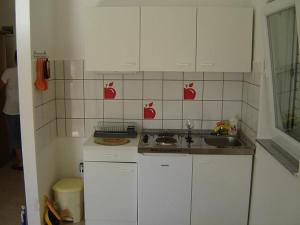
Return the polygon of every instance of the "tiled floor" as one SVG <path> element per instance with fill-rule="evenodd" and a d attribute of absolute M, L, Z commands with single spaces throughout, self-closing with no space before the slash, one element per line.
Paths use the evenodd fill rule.
<path fill-rule="evenodd" d="M 20 225 L 20 211 L 21 205 L 25 205 L 25 194 L 24 187 L 23 172 L 18 171 L 10 169 L 10 164 L 0 167 L 0 217 L 1 219 L 0 224 L 11 225 Z"/>

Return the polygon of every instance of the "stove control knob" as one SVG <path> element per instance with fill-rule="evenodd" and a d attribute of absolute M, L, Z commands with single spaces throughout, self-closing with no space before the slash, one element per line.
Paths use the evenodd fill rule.
<path fill-rule="evenodd" d="M 149 136 L 147 134 L 143 136 L 143 141 L 144 143 L 148 143 Z"/>

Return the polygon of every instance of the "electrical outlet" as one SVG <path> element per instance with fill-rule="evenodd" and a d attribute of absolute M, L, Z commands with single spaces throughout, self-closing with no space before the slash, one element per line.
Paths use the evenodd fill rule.
<path fill-rule="evenodd" d="M 84 173 L 84 163 L 82 161 L 79 165 L 79 171 L 80 173 Z"/>

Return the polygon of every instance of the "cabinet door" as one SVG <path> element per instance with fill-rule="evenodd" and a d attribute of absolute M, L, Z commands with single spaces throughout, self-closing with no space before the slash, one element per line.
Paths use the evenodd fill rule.
<path fill-rule="evenodd" d="M 167 156 L 165 154 L 162 156 L 140 156 L 138 163 L 139 170 L 138 181 L 138 217 L 139 225 L 190 225 L 191 176 L 192 176 L 192 156 Z"/>
<path fill-rule="evenodd" d="M 142 7 L 141 12 L 141 71 L 195 71 L 196 38 L 196 9 L 187 7 Z"/>
<path fill-rule="evenodd" d="M 252 33 L 253 13 L 253 9 L 249 8 L 217 7 L 199 7 L 197 14 L 197 71 L 206 72 L 251 72 L 252 47 Z"/>
<path fill-rule="evenodd" d="M 86 225 L 137 225 L 137 167 L 136 163 L 117 163 L 95 162 L 85 162 L 84 167 L 84 180 L 85 214 Z"/>
<path fill-rule="evenodd" d="M 139 71 L 139 42 L 140 28 L 139 30 L 140 22 L 140 9 L 137 7 L 95 7 L 87 9 L 86 21 L 85 25 L 86 29 L 85 42 L 85 61 L 86 70 L 91 71 Z"/>
<path fill-rule="evenodd" d="M 251 179 L 252 163 L 252 156 L 226 155 L 193 155 L 193 162 L 192 206 L 191 221 L 191 225 L 206 225 L 210 224 L 215 225 L 247 225 Z"/>

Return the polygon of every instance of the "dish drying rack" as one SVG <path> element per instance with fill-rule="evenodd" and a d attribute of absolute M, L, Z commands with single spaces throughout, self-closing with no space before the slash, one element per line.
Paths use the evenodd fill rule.
<path fill-rule="evenodd" d="M 137 135 L 136 123 L 132 122 L 98 122 L 97 126 L 95 128 L 94 137 L 119 138 L 135 138 Z"/>

